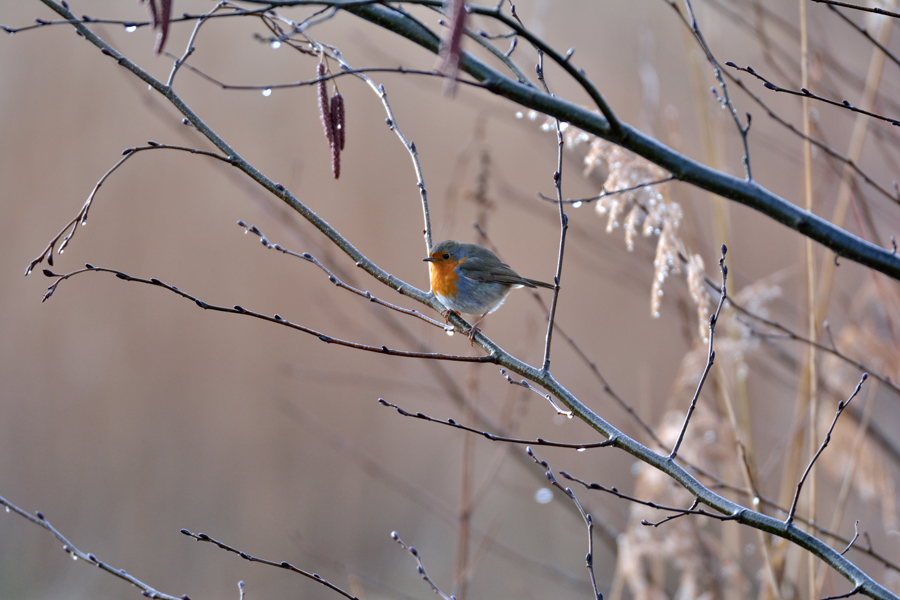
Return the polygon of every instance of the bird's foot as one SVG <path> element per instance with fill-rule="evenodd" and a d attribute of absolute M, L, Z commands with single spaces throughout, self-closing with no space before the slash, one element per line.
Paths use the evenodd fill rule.
<path fill-rule="evenodd" d="M 482 321 L 488 313 L 484 313 L 482 316 L 477 319 L 468 332 L 467 336 L 472 346 L 474 346 L 474 338 L 475 334 L 479 331 L 478 327 Z"/>

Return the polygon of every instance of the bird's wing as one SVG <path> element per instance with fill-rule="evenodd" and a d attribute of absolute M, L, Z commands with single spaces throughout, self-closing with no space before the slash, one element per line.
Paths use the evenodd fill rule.
<path fill-rule="evenodd" d="M 507 265 L 501 262 L 489 260 L 473 257 L 469 257 L 466 261 L 461 264 L 460 268 L 463 274 L 468 277 L 475 280 L 488 283 L 501 283 L 511 285 L 521 285 L 531 287 L 536 287 L 532 282 L 523 278 Z"/>

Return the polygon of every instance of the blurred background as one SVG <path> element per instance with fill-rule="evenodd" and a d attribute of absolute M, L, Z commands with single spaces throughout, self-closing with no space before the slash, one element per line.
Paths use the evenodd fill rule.
<path fill-rule="evenodd" d="M 206 533 L 247 553 L 313 571 L 362 598 L 422 598 L 432 594 L 390 532 L 417 548 L 437 586 L 470 597 L 587 597 L 586 534 L 582 519 L 557 489 L 547 501 L 547 480 L 519 446 L 506 446 L 450 428 L 403 417 L 377 403 L 379 396 L 413 412 L 564 442 L 601 441 L 583 422 L 558 417 L 542 397 L 507 383 L 495 366 L 392 358 L 324 344 L 314 337 L 246 317 L 206 311 L 165 290 L 90 272 L 62 282 L 51 299 L 40 302 L 51 280 L 23 270 L 72 217 L 124 149 L 151 141 L 215 150 L 169 103 L 62 24 L 0 36 L 0 179 L 3 183 L 0 259 L 0 495 L 31 513 L 39 509 L 72 543 L 168 594 L 236 598 L 239 579 L 252 597 L 338 597 L 314 582 L 193 542 L 178 530 Z M 401 349 L 479 355 L 466 340 L 339 290 L 313 265 L 266 249 L 235 224 L 240 218 L 289 250 L 311 253 L 346 282 L 388 301 L 441 317 L 369 279 L 314 228 L 242 174 L 210 158 L 161 149 L 130 158 L 99 190 L 88 221 L 50 268 L 61 274 L 90 263 L 177 286 L 207 302 L 278 314 L 333 337 Z M 175 78 L 174 91 L 243 157 L 286 187 L 379 266 L 410 284 L 427 290 L 421 203 L 409 154 L 385 124 L 384 106 L 368 86 L 349 76 L 336 81 L 348 107 L 341 179 L 333 180 L 313 87 L 225 90 L 184 68 Z M 615 393 L 664 437 L 688 405 L 706 356 L 685 275 L 669 276 L 656 319 L 650 301 L 658 237 L 638 237 L 629 252 L 622 232 L 588 203 L 572 209 L 557 324 L 567 333 L 554 339 L 552 370 L 559 381 L 612 424 L 652 446 L 643 428 L 616 403 L 583 357 L 594 363 Z M 439 79 L 377 72 L 402 132 L 419 148 L 437 239 L 485 243 L 475 225 L 522 276 L 553 281 L 559 237 L 558 208 L 537 195 L 552 196 L 557 147 L 542 118 L 478 89 L 460 85 L 454 99 L 443 97 Z M 717 107 L 711 68 L 675 11 L 664 2 L 607 3 L 534 1 L 515 4 L 522 22 L 583 69 L 622 119 L 701 162 L 742 177 L 741 145 L 729 113 Z M 727 309 L 718 330 L 719 356 L 683 455 L 746 490 L 736 439 L 742 442 L 759 493 L 781 504 L 808 458 L 809 413 L 797 409 L 807 345 L 753 334 L 771 329 Z M 689 518 L 652 530 L 635 525 L 630 502 L 574 488 L 597 522 L 595 564 L 600 592 L 635 598 L 642 582 L 666 595 L 725 588 L 729 597 L 763 596 L 772 576 L 786 597 L 803 590 L 806 558 L 750 531 Z M 720 244 L 728 243 L 729 293 L 754 310 L 806 336 L 804 239 L 760 214 L 677 183 L 662 191 L 683 213 L 678 232 L 684 252 L 701 257 L 715 283 Z M 871 378 L 840 423 L 819 470 L 817 520 L 850 538 L 857 518 L 875 550 L 894 564 L 900 562 L 896 500 L 898 394 Z M 719 61 L 752 66 L 782 86 L 800 88 L 797 6 L 789 3 L 696 1 L 699 23 Z M 127 583 L 72 561 L 50 534 L 13 515 L 0 520 L 0 599 L 123 598 Z M 897 284 L 841 259 L 828 304 L 825 343 L 897 381 Z M 188 63 L 227 85 L 270 86 L 314 78 L 317 59 L 271 43 L 260 19 L 223 18 L 203 25 Z M 872 44 L 824 6 L 808 5 L 815 92 L 859 104 L 872 52 Z M 754 114 L 749 139 L 755 180 L 792 202 L 803 203 L 802 143 L 734 84 L 729 87 L 740 114 Z M 351 65 L 431 69 L 434 56 L 351 15 L 340 13 L 309 30 L 313 38 L 338 48 Z M 683 507 L 690 503 L 622 452 L 537 449 L 555 470 Z M 484 322 L 483 331 L 506 350 L 536 366 L 541 362 L 545 324 L 542 305 L 521 289 Z M 900 222 L 896 204 L 857 178 L 846 228 L 888 248 Z M 154 31 L 97 23 L 91 29 L 159 79 L 167 79 L 173 58 L 153 54 Z M 898 174 L 897 129 L 873 120 L 859 163 L 875 183 L 890 191 Z M 840 399 L 849 397 L 861 371 L 820 354 L 820 440 Z M 817 103 L 814 134 L 847 155 L 856 114 Z M 815 213 L 832 218 L 843 165 L 814 153 Z M 562 193 L 572 199 L 597 196 L 603 178 L 583 172 L 586 143 L 566 154 Z M 148 10 L 135 2 L 69 1 L 77 15 L 144 23 Z M 14 29 L 57 16 L 39 2 L 0 2 L 0 23 Z M 768 91 L 744 74 L 746 85 L 787 121 L 801 127 L 800 99 Z M 898 66 L 889 61 L 878 81 L 875 111 L 897 118 Z M 547 66 L 547 82 L 557 95 L 588 106 L 588 97 L 556 67 Z M 852 551 L 852 558 L 880 582 L 900 592 L 897 570 Z M 173 22 L 165 51 L 181 56 L 193 27 Z M 512 56 L 524 73 L 534 73 L 535 52 L 522 40 Z M 175 0 L 175 15 L 208 11 L 211 1 Z M 825 596 L 850 589 L 841 577 L 819 583 Z M 496 35 L 506 30 L 483 18 L 470 25 Z M 315 9 L 298 7 L 281 13 L 299 22 Z M 409 7 L 423 21 L 437 28 L 438 14 Z M 845 11 L 851 20 L 878 32 L 879 23 Z M 785 462 L 796 442 L 803 452 L 794 465 Z M 760 544 L 780 558 L 766 566 Z M 817 248 L 818 269 L 834 259 Z"/>

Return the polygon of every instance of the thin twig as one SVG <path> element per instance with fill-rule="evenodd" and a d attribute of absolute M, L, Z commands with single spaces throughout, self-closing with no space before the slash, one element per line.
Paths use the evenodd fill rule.
<path fill-rule="evenodd" d="M 804 473 L 801 477 L 797 484 L 793 499 L 785 523 L 790 525 L 793 521 L 797 506 L 798 500 L 802 487 L 814 464 L 830 441 L 832 433 L 839 417 L 852 400 L 859 392 L 868 375 L 867 373 L 863 373 L 853 392 L 847 400 L 840 402 L 832 423 L 822 443 L 817 451 L 808 464 Z"/>
<path fill-rule="evenodd" d="M 342 289 L 349 291 L 374 303 L 409 316 L 418 318 L 449 333 L 453 333 L 453 326 L 440 322 L 425 315 L 418 311 L 398 306 L 373 296 L 370 292 L 361 290 L 345 283 L 340 279 L 314 256 L 307 252 L 299 253 L 289 250 L 279 244 L 271 242 L 255 225 L 249 226 L 242 220 L 238 220 L 237 224 L 244 229 L 246 233 L 253 233 L 259 237 L 262 245 L 269 249 L 275 250 L 287 255 L 312 263 L 321 269 L 328 277 L 330 282 Z"/>
<path fill-rule="evenodd" d="M 536 463 L 545 469 L 545 475 L 552 485 L 565 493 L 572 501 L 581 515 L 587 528 L 588 546 L 588 551 L 585 558 L 586 566 L 588 570 L 595 598 L 598 600 L 603 600 L 603 596 L 598 589 L 595 575 L 593 565 L 594 554 L 593 549 L 593 519 L 591 515 L 584 510 L 571 488 L 562 486 L 555 477 L 547 461 L 541 460 L 536 456 L 531 448 L 527 447 L 526 452 Z M 565 476 L 565 472 L 561 472 L 561 475 Z"/>
<path fill-rule="evenodd" d="M 751 113 L 746 114 L 747 122 L 746 126 L 742 124 L 735 107 L 731 99 L 719 64 L 705 40 L 698 25 L 690 0 L 684 0 L 690 22 L 690 28 L 700 45 L 713 69 L 716 78 L 722 91 L 721 97 L 713 87 L 713 93 L 721 105 L 728 108 L 734 121 L 742 140 L 743 146 L 743 155 L 742 160 L 744 167 L 746 179 L 752 182 L 752 173 L 750 164 L 748 135 L 751 124 Z M 671 6 L 680 14 L 674 0 L 670 0 Z"/>
<path fill-rule="evenodd" d="M 214 13 L 227 6 L 241 11 L 240 7 L 232 5 L 226 0 L 221 0 L 209 11 L 198 19 L 187 43 L 184 54 L 174 62 L 171 72 L 167 81 L 167 85 L 172 87 L 176 73 L 194 51 L 195 49 L 194 43 L 201 27 Z"/>
<path fill-rule="evenodd" d="M 304 79 L 286 83 L 260 84 L 230 84 L 210 75 L 201 69 L 188 63 L 181 65 L 204 80 L 215 85 L 224 90 L 241 91 L 267 91 L 315 86 L 324 81 L 334 80 L 350 76 L 356 76 L 362 74 L 382 73 L 415 76 L 423 76 L 433 78 L 441 78 L 440 74 L 432 70 L 413 69 L 404 67 L 383 67 L 343 68 L 341 71 L 310 79 Z M 455 82 L 475 88 L 487 89 L 486 85 L 478 82 L 458 77 Z M 165 51 L 164 56 L 175 59 L 177 57 Z"/>
<path fill-rule="evenodd" d="M 814 2 L 836 6 L 883 15 L 895 18 L 900 18 L 900 13 L 890 11 L 877 7 L 872 7 L 845 2 L 837 0 L 811 0 Z"/>
<path fill-rule="evenodd" d="M 394 530 L 391 534 L 391 538 L 393 539 L 415 558 L 417 563 L 417 571 L 422 578 L 431 586 L 432 590 L 444 600 L 455 600 L 454 596 L 445 594 L 434 582 L 428 575 L 426 571 L 420 554 L 415 548 L 404 543 L 397 532 Z"/>
<path fill-rule="evenodd" d="M 880 374 L 872 369 L 868 365 L 845 354 L 835 347 L 808 338 L 775 321 L 766 318 L 730 301 L 730 306 L 739 312 L 757 321 L 782 332 L 781 335 L 763 332 L 758 330 L 744 320 L 742 323 L 750 333 L 762 339 L 789 339 L 813 346 L 817 349 L 830 354 L 863 372 L 867 372 L 875 379 L 887 386 L 900 396 L 900 385 L 894 382 L 887 376 Z"/>
<path fill-rule="evenodd" d="M 818 95 L 803 87 L 799 90 L 795 90 L 776 85 L 758 73 L 751 66 L 741 67 L 732 62 L 727 62 L 726 65 L 736 70 L 744 72 L 749 74 L 763 82 L 764 87 L 772 91 L 784 93 L 795 96 L 804 97 L 871 117 L 887 122 L 895 126 L 900 126 L 900 121 L 894 118 L 885 116 L 880 114 L 865 110 L 855 106 L 846 100 L 838 101 Z"/>
<path fill-rule="evenodd" d="M 328 336 L 311 328 L 291 322 L 277 314 L 271 316 L 246 309 L 239 305 L 229 307 L 210 304 L 174 286 L 167 284 L 156 278 L 147 279 L 131 276 L 117 270 L 87 264 L 85 268 L 64 274 L 58 274 L 45 269 L 43 274 L 48 277 L 55 277 L 56 281 L 49 287 L 42 301 L 47 300 L 56 290 L 59 283 L 74 276 L 88 272 L 101 272 L 114 274 L 117 278 L 163 288 L 194 302 L 202 309 L 233 314 L 244 315 L 297 330 L 317 337 L 320 341 L 364 351 L 394 356 L 465 362 L 488 363 L 497 362 L 493 355 L 475 356 L 451 355 L 442 353 L 412 352 L 391 349 L 386 346 L 371 346 Z"/>
<path fill-rule="evenodd" d="M 674 180 L 674 176 L 668 176 L 658 180 L 638 184 L 631 187 L 609 191 L 605 190 L 599 195 L 586 198 L 574 199 L 568 198 L 562 201 L 563 203 L 573 205 L 577 208 L 584 204 L 600 200 L 610 196 L 632 192 L 647 187 L 664 184 Z M 542 200 L 555 203 L 561 202 L 560 200 L 546 196 L 538 192 L 538 197 Z M 648 212 L 644 206 L 638 204 L 645 213 Z"/>
<path fill-rule="evenodd" d="M 131 31 L 141 28 L 154 26 L 151 21 L 138 21 L 95 18 L 82 14 L 81 18 L 73 17 L 73 20 L 50 20 L 39 18 L 35 19 L 36 23 L 31 25 L 16 28 L 5 25 L 0 25 L 0 30 L 10 34 L 28 31 L 50 26 L 63 25 L 71 25 L 73 21 L 85 24 L 112 25 L 119 25 Z M 267 12 L 269 7 L 254 9 L 241 9 L 233 13 L 212 15 L 212 18 L 233 17 L 244 17 L 250 15 L 257 15 Z M 181 17 L 168 19 L 170 23 L 188 22 L 206 18 L 205 14 L 194 15 L 185 13 Z"/>
<path fill-rule="evenodd" d="M 892 61 L 895 65 L 900 66 L 900 58 L 895 54 L 886 46 L 879 41 L 873 36 L 869 32 L 866 27 L 859 25 L 853 21 L 833 5 L 829 4 L 828 7 L 832 12 L 841 18 L 844 22 L 866 38 L 872 44 L 884 53 L 885 57 Z"/>
<path fill-rule="evenodd" d="M 378 401 L 381 405 L 395 409 L 400 415 L 451 427 L 480 435 L 489 440 L 508 443 L 573 449 L 580 451 L 592 448 L 601 448 L 611 446 L 613 442 L 606 440 L 601 442 L 578 444 L 549 441 L 542 438 L 530 439 L 513 438 L 494 434 L 468 426 L 459 423 L 453 419 L 439 419 L 420 412 L 412 413 L 380 397 Z"/>
<path fill-rule="evenodd" d="M 841 600 L 858 594 L 862 591 L 860 586 L 855 586 L 851 591 L 844 594 L 837 595 L 825 597 L 819 600 Z M 812 0 L 815 1 L 824 1 L 822 0 Z"/>
<path fill-rule="evenodd" d="M 566 236 L 568 228 L 568 216 L 565 212 L 561 188 L 564 141 L 558 118 L 556 122 L 558 145 L 557 169 L 554 173 L 554 182 L 556 190 L 560 221 L 560 235 L 558 252 L 556 273 L 554 277 L 554 288 L 549 313 L 542 367 L 542 371 L 549 372 L 550 366 L 550 357 L 552 337 L 559 298 L 563 263 L 565 252 Z"/>
<path fill-rule="evenodd" d="M 503 2 L 501 2 L 493 9 L 485 9 L 471 5 L 470 10 L 475 14 L 487 15 L 501 22 L 510 27 L 521 37 L 530 43 L 539 54 L 548 56 L 577 82 L 592 100 L 607 122 L 610 131 L 619 133 L 622 125 L 609 104 L 605 100 L 591 80 L 587 77 L 583 69 L 576 68 L 570 60 L 575 50 L 571 49 L 562 55 L 526 28 L 516 13 L 514 5 L 510 2 L 511 16 L 507 17 L 501 10 Z"/>
<path fill-rule="evenodd" d="M 565 141 L 562 132 L 560 119 L 554 118 L 557 137 L 557 164 L 553 176 L 554 187 L 556 192 L 560 223 L 560 237 L 558 251 L 556 273 L 554 279 L 554 290 L 549 313 L 542 364 L 542 372 L 549 374 L 552 337 L 559 294 L 565 248 L 566 235 L 568 227 L 568 217 L 565 212 L 562 195 L 562 171 Z M 534 46 L 539 56 L 535 67 L 538 80 L 547 94 L 552 96 L 544 74 L 544 53 L 540 47 Z M 513 17 L 518 21 L 514 5 L 510 4 Z"/>
<path fill-rule="evenodd" d="M 148 598 L 162 600 L 185 600 L 186 596 L 180 598 L 160 592 L 132 576 L 122 569 L 117 569 L 100 560 L 93 553 L 84 553 L 77 548 L 55 528 L 54 528 L 39 510 L 33 516 L 0 496 L 0 505 L 5 507 L 6 512 L 13 512 L 48 531 L 63 544 L 63 550 L 71 556 L 73 560 L 81 559 L 87 564 L 95 566 L 137 587 L 142 590 L 142 595 Z"/>
<path fill-rule="evenodd" d="M 198 541 L 212 544 L 224 550 L 237 554 L 242 558 L 250 562 L 260 563 L 265 565 L 284 569 L 304 576 L 336 592 L 350 600 L 359 600 L 357 597 L 326 580 L 317 573 L 309 572 L 294 566 L 286 561 L 274 561 L 256 557 L 213 538 L 205 533 L 193 533 L 186 529 L 180 529 L 181 533 Z M 240 588 L 243 597 L 243 586 L 241 581 Z"/>
<path fill-rule="evenodd" d="M 834 159 L 846 164 L 869 185 L 888 199 L 896 204 L 900 204 L 900 195 L 893 194 L 877 182 L 860 167 L 857 163 L 820 140 L 811 137 L 805 134 L 794 125 L 782 117 L 773 110 L 740 79 L 735 77 L 730 72 L 724 72 L 733 82 L 753 99 L 757 104 L 761 106 L 768 116 L 801 139 L 809 142 Z"/>
<path fill-rule="evenodd" d="M 506 379 L 509 384 L 523 387 L 539 395 L 545 399 L 551 404 L 558 414 L 569 418 L 573 418 L 573 411 L 562 409 L 556 402 L 551 394 L 545 393 L 537 389 L 524 379 L 520 380 L 516 380 L 511 377 L 505 369 L 501 369 L 500 373 Z"/>
<path fill-rule="evenodd" d="M 698 503 L 696 498 L 692 503 L 691 507 L 687 509 L 683 508 L 661 505 L 655 502 L 644 500 L 622 493 L 615 487 L 607 487 L 597 483 L 590 483 L 576 477 L 562 470 L 559 475 L 576 482 L 591 490 L 601 491 L 627 501 L 654 509 L 673 512 L 678 516 L 689 515 L 698 515 L 721 521 L 730 521 L 739 519 L 739 514 L 724 515 L 713 513 L 701 509 L 697 509 Z M 648 521 L 642 520 L 642 525 L 655 527 L 667 520 L 661 521 L 655 524 Z"/>
<path fill-rule="evenodd" d="M 49 265 L 53 266 L 53 253 L 57 243 L 60 243 L 56 254 L 62 254 L 69 241 L 74 235 L 78 227 L 86 224 L 88 214 L 96 195 L 100 188 L 111 175 L 130 158 L 142 151 L 162 149 L 168 149 L 182 151 L 211 157 L 226 163 L 231 164 L 228 158 L 217 153 L 193 148 L 158 143 L 150 140 L 146 146 L 141 146 L 128 148 L 123 151 L 124 156 L 103 175 L 95 185 L 89 196 L 76 216 L 68 223 L 62 229 L 49 243 L 37 258 L 32 260 L 26 268 L 24 275 L 29 275 L 35 267 L 46 259 Z"/>
<path fill-rule="evenodd" d="M 844 550 L 839 553 L 843 556 L 853 545 L 859 537 L 858 524 L 859 526 L 859 520 L 857 519 L 854 524 L 854 536 L 846 546 Z"/>
<path fill-rule="evenodd" d="M 721 256 L 719 263 L 722 274 L 722 283 L 720 289 L 720 298 L 715 312 L 710 318 L 709 324 L 708 359 L 704 370 L 702 374 L 689 408 L 685 416 L 683 424 L 676 442 L 668 458 L 672 461 L 676 456 L 685 434 L 691 417 L 703 386 L 713 364 L 715 356 L 714 345 L 714 339 L 715 327 L 721 310 L 727 296 L 726 286 L 727 274 L 727 267 L 725 264 L 725 258 L 727 249 L 724 243 L 721 248 Z"/>

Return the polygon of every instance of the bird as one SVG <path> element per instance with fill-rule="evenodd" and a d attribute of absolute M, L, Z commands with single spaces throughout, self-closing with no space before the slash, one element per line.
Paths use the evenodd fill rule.
<path fill-rule="evenodd" d="M 541 281 L 522 277 L 489 250 L 477 244 L 464 243 L 454 240 L 445 240 L 435 245 L 424 261 L 429 263 L 431 289 L 433 293 L 447 309 L 443 316 L 448 317 L 450 311 L 480 316 L 469 331 L 468 336 L 473 343 L 477 327 L 486 316 L 500 307 L 512 289 L 522 287 L 555 289 L 555 285 Z"/>

